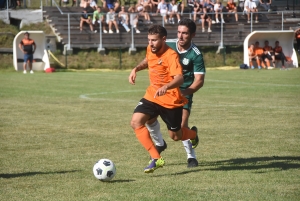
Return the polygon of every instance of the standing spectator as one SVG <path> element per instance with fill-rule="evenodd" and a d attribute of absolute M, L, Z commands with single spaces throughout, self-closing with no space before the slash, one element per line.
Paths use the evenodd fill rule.
<path fill-rule="evenodd" d="M 128 24 L 129 20 L 128 14 L 125 10 L 125 7 L 123 6 L 121 6 L 121 10 L 118 14 L 118 15 L 120 22 L 127 32 L 131 31 L 130 30 L 130 28 L 128 26 L 129 22 Z"/>
<path fill-rule="evenodd" d="M 32 69 L 33 55 L 36 49 L 36 45 L 33 39 L 29 38 L 30 34 L 27 32 L 25 32 L 24 37 L 21 41 L 19 45 L 20 50 L 24 53 L 23 73 L 25 74 L 27 73 L 26 69 L 27 65 L 27 62 L 30 70 L 31 75 L 32 74 L 34 73 Z"/>
<path fill-rule="evenodd" d="M 214 9 L 215 13 L 216 23 L 220 23 L 220 21 L 218 19 L 218 15 L 220 15 L 221 21 L 223 23 L 225 23 L 223 18 L 223 14 L 222 11 L 223 7 L 221 3 L 220 4 L 220 0 L 216 0 L 216 3 L 214 5 Z"/>
<path fill-rule="evenodd" d="M 115 16 L 116 16 L 115 12 L 113 7 L 110 7 L 109 10 L 109 12 L 107 12 L 106 17 L 106 23 L 107 23 L 109 28 L 109 32 L 107 32 L 111 34 L 115 32 L 112 31 L 112 25 L 114 25 L 116 32 L 117 33 L 119 33 L 118 24 L 117 24 Z"/>
<path fill-rule="evenodd" d="M 168 24 L 168 16 L 170 12 L 169 13 L 169 9 L 170 11 L 168 3 L 165 2 L 165 0 L 161 0 L 161 1 L 158 5 L 157 12 L 155 13 L 160 13 L 163 18 L 166 24 L 167 22 Z"/>
<path fill-rule="evenodd" d="M 271 12 L 271 6 L 272 0 L 259 0 L 259 5 L 269 12 Z"/>
<path fill-rule="evenodd" d="M 284 63 L 285 60 L 287 63 L 287 60 L 283 52 L 282 48 L 279 44 L 279 41 L 276 41 L 275 43 L 275 47 L 273 49 L 276 61 L 277 60 L 281 60 L 282 66 L 282 68 L 285 68 Z"/>
<path fill-rule="evenodd" d="M 246 0 L 244 4 L 244 12 L 248 13 L 247 14 L 247 17 L 248 21 L 246 22 L 250 23 L 250 14 L 253 13 L 255 14 L 255 23 L 258 23 L 258 12 L 257 14 L 258 10 L 256 4 L 251 0 Z"/>
<path fill-rule="evenodd" d="M 295 36 L 297 44 L 297 51 L 300 57 L 300 28 L 299 28 L 295 30 Z"/>
<path fill-rule="evenodd" d="M 178 23 L 179 23 L 181 18 L 180 19 L 180 14 L 178 10 L 178 4 L 176 4 L 176 0 L 172 0 L 170 4 L 169 3 L 170 10 L 169 21 L 170 23 L 175 24 L 174 17 L 176 15 Z"/>
<path fill-rule="evenodd" d="M 130 23 L 136 31 L 136 33 L 140 33 L 139 29 L 138 28 L 138 24 L 139 14 L 137 13 L 136 6 L 130 6 L 128 9 L 128 10 L 130 13 Z"/>
<path fill-rule="evenodd" d="M 100 27 L 100 23 L 102 25 L 103 33 L 107 33 L 105 20 L 104 13 L 101 12 L 101 8 L 99 7 L 96 8 L 98 9 L 94 11 L 93 14 L 92 24 L 95 25 L 96 20 L 97 21 Z"/>
<path fill-rule="evenodd" d="M 234 0 L 228 0 L 227 4 L 226 9 L 228 13 L 233 13 L 235 14 L 235 18 L 236 22 L 238 22 L 238 18 L 237 9 L 235 2 L 232 1 Z M 227 16 L 229 19 L 229 14 Z"/>
<path fill-rule="evenodd" d="M 91 18 L 89 14 L 87 12 L 87 8 L 84 8 L 84 9 L 81 16 L 80 23 L 80 32 L 82 32 L 82 29 L 83 23 L 87 23 L 90 27 L 91 32 L 94 32 L 93 27 L 91 20 Z M 96 30 L 95 32 L 97 32 Z"/>

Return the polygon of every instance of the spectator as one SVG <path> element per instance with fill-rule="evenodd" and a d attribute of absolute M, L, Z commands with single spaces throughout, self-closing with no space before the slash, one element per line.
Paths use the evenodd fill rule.
<path fill-rule="evenodd" d="M 282 48 L 279 44 L 279 41 L 276 41 L 275 43 L 275 47 L 273 49 L 276 61 L 277 60 L 281 60 L 282 66 L 282 68 L 285 68 L 284 63 L 285 60 L 287 63 L 287 60 L 282 50 Z"/>
<path fill-rule="evenodd" d="M 225 23 L 223 18 L 223 14 L 222 11 L 223 7 L 221 3 L 220 4 L 220 0 L 216 0 L 216 3 L 214 5 L 214 9 L 215 13 L 216 23 L 220 23 L 220 21 L 218 19 L 218 15 L 222 16 L 221 17 L 221 22 L 224 23 Z"/>
<path fill-rule="evenodd" d="M 251 13 L 255 13 L 255 23 L 258 23 L 258 12 L 257 14 L 258 10 L 256 4 L 251 0 L 246 0 L 244 4 L 244 12 L 248 13 L 247 14 L 247 17 L 248 21 L 246 22 L 250 23 L 250 15 Z"/>
<path fill-rule="evenodd" d="M 214 11 L 214 2 L 211 0 L 204 0 L 203 5 L 203 7 L 204 13 L 205 11 L 207 15 L 212 15 L 211 20 L 212 18 L 212 24 L 216 23 L 216 21 L 214 19 L 215 15 L 213 15 Z"/>
<path fill-rule="evenodd" d="M 152 11 L 150 12 L 155 13 L 156 12 L 158 4 L 159 4 L 160 0 L 151 0 L 152 7 Z"/>
<path fill-rule="evenodd" d="M 146 12 L 152 11 L 152 7 L 153 7 L 151 0 L 138 0 L 138 5 L 143 7 Z"/>
<path fill-rule="evenodd" d="M 24 35 L 24 39 L 22 39 L 19 45 L 20 50 L 24 53 L 24 60 L 23 69 L 24 69 L 23 73 L 25 74 L 27 73 L 26 69 L 27 65 L 28 62 L 29 66 L 30 72 L 32 74 L 34 73 L 32 69 L 33 55 L 36 49 L 36 45 L 33 39 L 29 38 L 30 35 L 27 31 Z"/>
<path fill-rule="evenodd" d="M 118 14 L 118 15 L 120 22 L 127 32 L 131 31 L 130 30 L 130 28 L 128 26 L 129 18 L 128 14 L 125 10 L 125 7 L 123 6 L 121 6 L 121 10 Z"/>
<path fill-rule="evenodd" d="M 238 21 L 238 17 L 236 4 L 237 3 L 233 2 L 233 0 L 228 0 L 227 4 L 226 9 L 228 13 L 235 13 L 235 19 L 237 23 Z M 229 14 L 227 15 L 228 17 L 229 19 Z"/>
<path fill-rule="evenodd" d="M 95 10 L 99 7 L 98 6 L 95 0 L 89 0 L 89 4 L 92 9 L 93 7 L 93 10 Z"/>
<path fill-rule="evenodd" d="M 196 0 L 194 1 L 193 2 L 193 19 L 196 24 L 197 19 L 197 15 L 201 15 L 199 14 L 203 13 L 203 7 L 200 3 L 200 2 Z M 201 18 L 200 19 L 201 21 Z"/>
<path fill-rule="evenodd" d="M 202 32 L 205 32 L 205 22 L 209 23 L 208 24 L 208 31 L 206 32 L 212 32 L 211 27 L 212 21 L 211 17 L 207 14 L 206 9 L 203 9 L 202 15 L 201 13 L 200 15 L 202 26 Z"/>
<path fill-rule="evenodd" d="M 271 6 L 272 0 L 259 0 L 259 5 L 269 12 L 271 12 Z"/>
<path fill-rule="evenodd" d="M 185 5 L 183 0 L 176 0 L 176 3 L 178 8 L 178 12 L 182 13 L 180 14 L 182 15 L 183 14 Z"/>
<path fill-rule="evenodd" d="M 105 21 L 104 18 L 105 20 L 104 14 L 105 13 L 101 12 L 101 8 L 100 7 L 96 7 L 98 8 L 93 12 L 93 15 L 92 24 L 95 25 L 96 20 L 100 26 L 100 22 L 102 26 L 102 28 L 104 33 L 107 33 Z"/>
<path fill-rule="evenodd" d="M 254 50 L 254 46 L 255 45 L 251 44 L 248 49 L 249 63 L 249 64 L 252 70 L 253 68 L 254 70 L 253 60 L 257 59 L 256 58 L 256 56 Z"/>
<path fill-rule="evenodd" d="M 130 23 L 136 31 L 136 33 L 140 33 L 139 29 L 138 28 L 138 24 L 139 14 L 137 13 L 136 6 L 130 6 L 128 9 L 128 10 L 130 13 Z"/>
<path fill-rule="evenodd" d="M 271 67 L 270 62 L 271 60 L 273 63 L 274 68 L 275 66 L 275 58 L 274 54 L 273 49 L 270 45 L 269 47 L 269 42 L 267 39 L 264 43 L 262 58 L 262 62 L 266 62 L 267 68 L 270 68 Z"/>
<path fill-rule="evenodd" d="M 295 30 L 295 36 L 297 44 L 297 51 L 300 57 L 300 28 L 299 28 Z"/>
<path fill-rule="evenodd" d="M 261 67 L 265 68 L 264 62 L 260 62 L 262 61 L 263 50 L 264 49 L 259 46 L 259 42 L 257 41 L 255 42 L 254 51 L 256 56 L 257 66 L 258 64 L 258 69 L 261 69 Z"/>
<path fill-rule="evenodd" d="M 170 4 L 169 5 L 170 9 L 169 22 L 173 24 L 175 24 L 174 17 L 176 15 L 178 23 L 179 23 L 181 18 L 180 19 L 180 14 L 178 10 L 178 3 L 177 5 L 176 0 L 172 0 Z"/>
<path fill-rule="evenodd" d="M 165 2 L 165 0 L 160 0 L 162 1 L 158 4 L 157 11 L 156 13 L 160 13 L 163 18 L 166 24 L 167 22 L 168 24 L 168 16 L 170 12 L 169 11 L 170 9 L 168 3 Z"/>
<path fill-rule="evenodd" d="M 84 23 L 87 23 L 90 27 L 91 32 L 94 32 L 92 24 L 90 17 L 90 16 L 87 11 L 87 8 L 84 8 L 84 9 L 81 16 L 80 23 L 80 32 L 82 32 L 82 27 Z M 96 30 L 95 32 L 97 32 Z"/>
<path fill-rule="evenodd" d="M 149 13 L 146 11 L 145 10 L 143 6 L 141 5 L 137 5 L 136 7 L 136 11 L 138 12 L 140 16 L 143 16 L 145 20 L 145 24 L 152 24 L 152 22 L 151 22 Z"/>
<path fill-rule="evenodd" d="M 106 23 L 107 23 L 109 28 L 109 32 L 107 32 L 111 34 L 115 32 L 112 31 L 112 25 L 114 25 L 116 32 L 117 33 L 119 33 L 118 25 L 116 21 L 115 16 L 116 15 L 113 7 L 110 7 L 109 10 L 109 12 L 107 12 L 106 17 Z"/>
<path fill-rule="evenodd" d="M 117 11 L 120 5 L 119 1 L 117 0 L 101 0 L 103 4 L 103 8 L 109 11 L 110 8 L 113 8 L 115 12 Z"/>
<path fill-rule="evenodd" d="M 81 0 L 80 7 L 81 7 L 85 8 L 89 6 L 89 1 L 87 0 Z"/>

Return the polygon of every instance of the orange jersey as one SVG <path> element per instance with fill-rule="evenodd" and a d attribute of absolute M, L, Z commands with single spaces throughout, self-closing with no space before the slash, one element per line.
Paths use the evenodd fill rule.
<path fill-rule="evenodd" d="M 166 108 L 171 108 L 169 109 L 180 107 L 187 103 L 187 99 L 181 95 L 179 87 L 167 90 L 166 94 L 162 96 L 157 96 L 154 98 L 156 91 L 160 88 L 173 80 L 173 76 L 182 75 L 182 68 L 180 64 L 178 55 L 175 51 L 168 47 L 168 48 L 161 56 L 151 52 L 150 46 L 147 46 L 147 52 L 146 57 L 148 61 L 149 75 L 150 81 L 150 85 L 147 89 L 144 98 L 150 101 L 158 104 Z"/>
<path fill-rule="evenodd" d="M 227 4 L 228 10 L 234 10 L 236 6 L 236 4 L 234 2 L 230 3 L 228 2 Z"/>
<path fill-rule="evenodd" d="M 282 51 L 282 47 L 280 46 L 276 46 L 278 47 L 274 47 L 274 52 L 277 53 L 281 53 Z"/>
<path fill-rule="evenodd" d="M 263 50 L 266 51 L 272 51 L 274 49 L 270 46 L 264 46 Z"/>
<path fill-rule="evenodd" d="M 261 55 L 263 54 L 263 49 L 260 47 L 255 47 L 254 51 L 256 55 L 260 56 Z"/>

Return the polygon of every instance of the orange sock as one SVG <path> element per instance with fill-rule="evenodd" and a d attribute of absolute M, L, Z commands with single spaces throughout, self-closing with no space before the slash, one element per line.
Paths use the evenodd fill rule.
<path fill-rule="evenodd" d="M 182 141 L 190 139 L 195 139 L 196 137 L 196 132 L 185 127 L 182 127 L 182 137 L 181 141 Z"/>
<path fill-rule="evenodd" d="M 157 159 L 161 157 L 156 148 L 151 138 L 148 130 L 145 126 L 141 126 L 141 127 L 135 129 L 134 131 L 136 134 L 136 136 L 140 142 L 149 153 L 152 159 Z"/>

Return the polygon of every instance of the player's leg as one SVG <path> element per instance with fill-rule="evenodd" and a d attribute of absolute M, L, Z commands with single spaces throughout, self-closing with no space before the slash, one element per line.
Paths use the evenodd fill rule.
<path fill-rule="evenodd" d="M 160 124 L 156 117 L 147 121 L 146 126 L 155 145 L 158 152 L 160 153 L 166 149 L 167 148 L 167 144 L 166 143 L 163 139 L 162 134 L 160 130 Z"/>
<path fill-rule="evenodd" d="M 33 54 L 30 54 L 28 58 L 28 64 L 30 71 L 31 75 L 32 74 L 34 73 L 32 69 L 33 58 Z"/>
<path fill-rule="evenodd" d="M 134 111 L 134 113 L 131 120 L 131 127 L 133 128 L 137 138 L 139 141 L 148 152 L 153 160 L 151 162 L 144 170 L 145 173 L 151 173 L 156 169 L 163 166 L 164 165 L 164 161 L 161 157 L 156 148 L 145 125 L 148 119 L 158 116 L 157 115 L 156 104 L 153 103 L 145 99 L 141 99 L 139 103 L 136 107 Z"/>
<path fill-rule="evenodd" d="M 27 67 L 28 55 L 26 54 L 24 54 L 24 58 L 23 67 L 23 73 L 26 74 L 27 73 L 26 69 Z"/>

